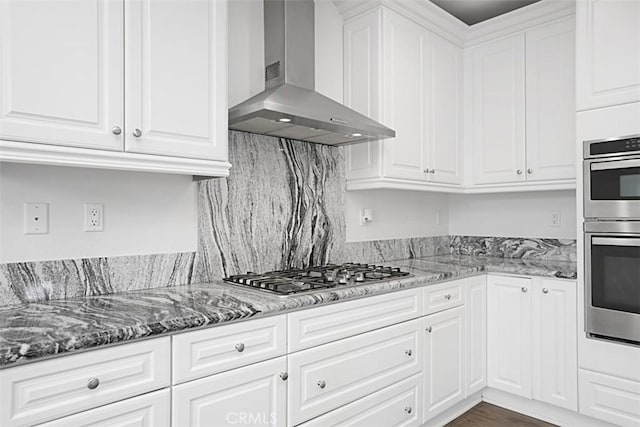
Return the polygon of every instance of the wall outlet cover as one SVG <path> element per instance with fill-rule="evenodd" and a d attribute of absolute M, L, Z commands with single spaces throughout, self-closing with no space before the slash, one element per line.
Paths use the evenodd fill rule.
<path fill-rule="evenodd" d="M 24 234 L 48 234 L 49 230 L 49 220 L 48 203 L 44 202 L 26 202 L 24 205 Z"/>
<path fill-rule="evenodd" d="M 104 205 L 100 203 L 86 203 L 84 207 L 84 230 L 88 232 L 100 232 L 104 230 Z"/>
<path fill-rule="evenodd" d="M 560 227 L 561 225 L 561 213 L 558 211 L 553 211 L 550 213 L 549 222 L 549 226 L 552 227 Z"/>

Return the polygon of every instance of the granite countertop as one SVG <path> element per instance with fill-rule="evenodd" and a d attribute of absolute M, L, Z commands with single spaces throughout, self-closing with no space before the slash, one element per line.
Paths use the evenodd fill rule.
<path fill-rule="evenodd" d="M 0 309 L 0 369 L 47 357 L 91 348 L 228 322 L 275 314 L 344 300 L 437 283 L 447 280 L 481 274 L 485 272 L 576 279 L 576 262 L 477 257 L 461 255 L 444 255 L 418 259 L 391 261 L 383 263 L 411 272 L 414 276 L 388 282 L 369 284 L 283 298 L 253 290 L 247 290 L 219 281 L 211 283 L 134 291 L 108 295 L 84 297 L 18 305 Z"/>

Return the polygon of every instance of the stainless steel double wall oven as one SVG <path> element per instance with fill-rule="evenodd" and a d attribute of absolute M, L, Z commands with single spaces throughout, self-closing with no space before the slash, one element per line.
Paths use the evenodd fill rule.
<path fill-rule="evenodd" d="M 585 237 L 586 331 L 590 336 L 623 341 L 640 346 L 640 134 L 607 140 L 588 141 L 584 142 L 584 227 Z"/>

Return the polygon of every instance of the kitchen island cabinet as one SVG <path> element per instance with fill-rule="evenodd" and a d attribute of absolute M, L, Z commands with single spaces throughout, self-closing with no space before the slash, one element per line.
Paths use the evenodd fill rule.
<path fill-rule="evenodd" d="M 2 80 L 0 94 L 3 104 L 0 114 L 0 161 L 217 176 L 228 176 L 226 83 L 226 1 L 197 0 L 186 3 L 175 0 L 156 2 L 148 0 L 57 0 L 42 2 L 2 0 L 0 4 L 0 73 Z"/>

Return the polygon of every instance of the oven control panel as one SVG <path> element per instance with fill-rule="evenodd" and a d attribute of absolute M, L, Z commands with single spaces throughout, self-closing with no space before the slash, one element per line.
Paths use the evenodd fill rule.
<path fill-rule="evenodd" d="M 624 155 L 640 153 L 640 135 L 631 136 L 617 139 L 606 140 L 586 141 L 585 144 L 585 158 L 615 155 Z"/>

